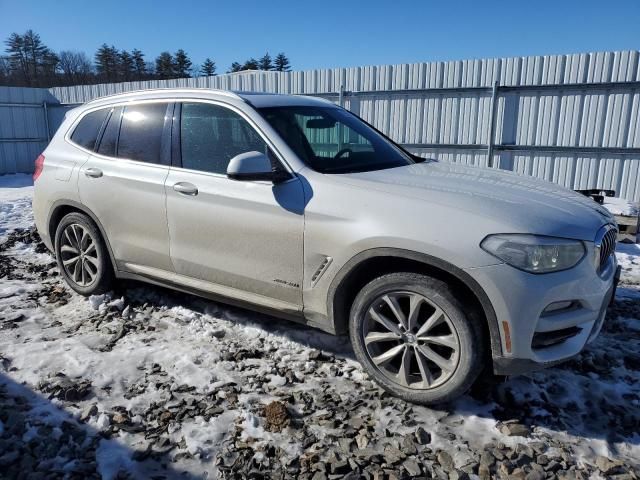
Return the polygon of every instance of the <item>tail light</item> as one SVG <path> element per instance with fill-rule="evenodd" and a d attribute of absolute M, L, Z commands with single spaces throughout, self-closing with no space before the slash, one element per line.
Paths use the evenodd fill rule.
<path fill-rule="evenodd" d="M 36 181 L 42 172 L 45 158 L 44 155 L 40 154 L 35 161 L 33 176 L 33 180 Z"/>

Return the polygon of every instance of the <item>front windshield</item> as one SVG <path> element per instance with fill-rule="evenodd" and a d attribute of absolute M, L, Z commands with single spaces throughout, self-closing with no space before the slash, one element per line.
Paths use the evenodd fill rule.
<path fill-rule="evenodd" d="M 410 157 L 354 115 L 340 108 L 328 106 L 287 106 L 285 107 L 271 107 L 258 109 L 262 115 L 306 165 L 316 171 L 323 173 L 349 173 L 378 170 L 408 165 L 414 163 Z"/>

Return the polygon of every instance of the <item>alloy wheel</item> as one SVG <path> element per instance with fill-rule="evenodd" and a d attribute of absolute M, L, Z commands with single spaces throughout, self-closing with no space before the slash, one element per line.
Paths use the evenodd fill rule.
<path fill-rule="evenodd" d="M 454 374 L 458 364 L 460 349 L 460 341 L 451 320 L 443 310 L 423 295 L 413 292 L 397 291 L 382 294 L 368 307 L 363 324 L 363 336 L 366 352 L 375 367 L 391 381 L 406 388 L 427 390 L 434 388 L 444 383 Z"/>
<path fill-rule="evenodd" d="M 96 248 L 96 242 L 87 229 L 81 225 L 73 223 L 67 226 L 63 232 L 60 241 L 60 252 L 62 265 L 69 278 L 78 285 L 84 287 L 93 283 L 97 277 L 100 265 Z"/>

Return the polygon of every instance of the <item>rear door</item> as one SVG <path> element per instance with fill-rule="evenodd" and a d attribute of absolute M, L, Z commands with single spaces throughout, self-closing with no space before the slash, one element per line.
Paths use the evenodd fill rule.
<path fill-rule="evenodd" d="M 235 181 L 226 177 L 226 169 L 230 159 L 239 154 L 255 150 L 271 154 L 267 141 L 242 113 L 225 105 L 195 101 L 176 104 L 175 143 L 178 147 L 174 152 L 178 159 L 177 165 L 172 168 L 166 183 L 167 199 L 167 214 L 171 244 L 171 256 L 177 273 L 196 280 L 192 286 L 283 311 L 300 311 L 302 301 L 304 194 L 298 177 L 277 185 L 263 181 Z"/>
<path fill-rule="evenodd" d="M 173 104 L 165 101 L 148 101 L 109 108 L 108 116 L 95 150 L 81 169 L 78 182 L 80 199 L 99 219 L 105 231 L 120 269 L 137 271 L 137 266 L 148 266 L 163 270 L 172 271 L 169 249 L 164 183 L 169 172 L 170 154 L 170 133 Z"/>

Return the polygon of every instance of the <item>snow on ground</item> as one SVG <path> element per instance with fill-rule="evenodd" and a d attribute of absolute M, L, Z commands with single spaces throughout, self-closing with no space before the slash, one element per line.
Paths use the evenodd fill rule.
<path fill-rule="evenodd" d="M 637 475 L 640 462 L 640 247 L 621 244 L 617 256 L 623 268 L 621 288 L 600 337 L 581 355 L 558 367 L 500 382 L 486 378 L 455 404 L 434 409 L 411 405 L 385 394 L 367 377 L 355 360 L 347 339 L 187 295 L 137 283 L 122 283 L 114 293 L 84 299 L 67 288 L 59 277 L 53 260 L 32 232 L 15 230 L 32 226 L 30 178 L 23 176 L 0 177 L 0 477 L 16 478 L 21 472 L 41 471 L 63 478 L 243 478 L 250 474 L 270 478 L 399 478 L 423 475 L 440 478 L 501 477 L 536 479 L 553 478 L 600 478 L 617 474 Z"/>
<path fill-rule="evenodd" d="M 627 200 L 623 198 L 615 197 L 606 197 L 605 195 L 603 206 L 609 210 L 612 214 L 616 215 L 633 216 L 637 216 L 639 211 L 638 204 Z"/>
<path fill-rule="evenodd" d="M 623 243 L 617 245 L 617 258 L 622 270 L 621 273 L 621 280 L 624 284 L 640 286 L 640 244 L 621 244 Z"/>
<path fill-rule="evenodd" d="M 33 189 L 31 177 L 27 175 L 6 175 L 0 177 L 0 239 L 7 234 L 8 231 L 19 228 L 27 228 L 31 227 L 32 221 L 32 216 L 25 212 L 29 212 L 31 207 L 31 198 Z"/>

